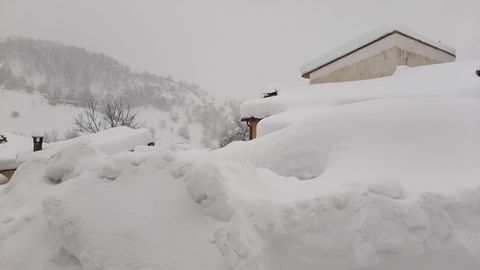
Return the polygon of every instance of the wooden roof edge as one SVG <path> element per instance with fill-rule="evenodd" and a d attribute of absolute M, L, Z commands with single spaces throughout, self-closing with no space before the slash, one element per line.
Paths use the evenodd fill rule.
<path fill-rule="evenodd" d="M 305 78 L 309 79 L 310 78 L 310 74 L 337 61 L 350 55 L 383 39 L 387 37 L 396 33 L 411 39 L 425 45 L 435 49 L 452 56 L 456 58 L 456 54 L 450 52 L 422 40 L 411 36 L 402 32 L 398 30 L 394 30 L 377 38 L 351 51 L 333 59 L 333 60 L 327 62 L 327 63 L 323 64 L 316 68 L 302 74 L 302 77 Z"/>
<path fill-rule="evenodd" d="M 241 118 L 241 121 L 245 121 L 256 120 L 261 120 L 261 118 L 257 118 L 252 116 L 253 117 L 249 117 Z"/>

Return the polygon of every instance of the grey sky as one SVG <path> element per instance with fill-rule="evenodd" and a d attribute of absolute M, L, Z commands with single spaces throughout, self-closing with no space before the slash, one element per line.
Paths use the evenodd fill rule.
<path fill-rule="evenodd" d="M 57 41 L 108 54 L 139 71 L 145 70 L 161 75 L 170 75 L 175 78 L 197 83 L 204 89 L 217 95 L 236 97 L 242 99 L 255 97 L 271 82 L 279 82 L 286 87 L 306 85 L 307 80 L 300 78 L 299 67 L 305 62 L 365 31 L 385 23 L 398 22 L 428 37 L 456 47 L 459 59 L 480 58 L 480 20 L 478 15 L 480 0 L 403 0 L 321 1 L 305 0 L 291 1 L 271 0 L 241 1 L 219 0 L 133 1 L 111 0 L 100 1 L 88 0 L 77 1 L 59 0 L 0 0 L 0 36 L 18 35 Z"/>

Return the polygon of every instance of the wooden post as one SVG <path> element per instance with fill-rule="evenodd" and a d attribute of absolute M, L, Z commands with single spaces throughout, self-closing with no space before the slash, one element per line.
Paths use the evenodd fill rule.
<path fill-rule="evenodd" d="M 242 118 L 241 121 L 246 121 L 247 125 L 249 128 L 249 140 L 252 140 L 256 138 L 256 128 L 258 123 L 261 119 L 256 118 L 252 117 L 248 118 Z"/>

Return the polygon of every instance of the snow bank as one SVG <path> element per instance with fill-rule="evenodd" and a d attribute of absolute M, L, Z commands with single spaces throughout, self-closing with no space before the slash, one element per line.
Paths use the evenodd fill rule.
<path fill-rule="evenodd" d="M 281 175 L 298 177 L 304 179 L 319 177 L 327 183 L 345 183 L 351 181 L 368 181 L 372 179 L 391 179 L 405 183 L 423 191 L 444 191 L 457 187 L 472 187 L 480 174 L 480 140 L 480 101 L 478 93 L 480 80 L 475 74 L 476 67 L 480 66 L 480 61 L 447 64 L 407 69 L 392 77 L 356 82 L 318 85 L 301 89 L 285 90 L 275 97 L 253 100 L 243 104 L 242 113 L 244 117 L 254 116 L 260 118 L 273 114 L 259 122 L 257 129 L 258 138 L 248 143 L 234 143 L 215 153 L 221 157 L 244 162 L 251 162 L 256 166 L 270 169 Z"/>
<path fill-rule="evenodd" d="M 304 74 L 313 70 L 322 65 L 365 45 L 383 36 L 396 31 L 403 33 L 412 37 L 423 41 L 429 44 L 455 55 L 455 49 L 439 42 L 424 36 L 404 26 L 397 24 L 390 24 L 378 27 L 348 42 L 347 42 L 340 46 L 329 51 L 323 55 L 308 62 L 300 68 L 301 73 Z"/>
<path fill-rule="evenodd" d="M 18 154 L 32 152 L 33 150 L 33 139 L 15 134 L 2 131 L 1 134 L 7 137 L 7 143 L 0 144 L 0 170 L 5 170 L 14 169 L 18 166 L 17 162 L 17 158 Z"/>
<path fill-rule="evenodd" d="M 173 176 L 186 162 L 177 162 L 177 154 L 170 148 L 140 147 L 138 152 L 124 152 L 109 156 L 102 153 L 92 144 L 86 140 L 66 145 L 47 160 L 37 157 L 23 164 L 18 170 L 10 182 L 0 188 L 0 240 L 0 269 L 215 269 L 222 269 L 218 251 L 209 239 L 209 223 L 201 212 L 182 181 Z M 111 177 L 110 171 L 112 167 L 116 168 L 115 177 Z M 49 180 L 67 180 L 54 185 Z M 25 254 L 37 254 L 34 256 L 25 256 Z"/>
<path fill-rule="evenodd" d="M 219 224 L 214 234 L 214 242 L 234 269 L 381 269 L 382 264 L 402 269 L 413 260 L 417 262 L 414 268 L 423 264 L 423 269 L 450 269 L 454 266 L 460 269 L 473 269 L 480 259 L 480 224 L 476 214 L 480 207 L 479 187 L 451 195 L 430 192 L 407 196 L 402 185 L 397 182 L 349 185 L 337 185 L 337 191 L 323 192 L 324 183 L 320 181 L 301 181 L 277 176 L 268 171 L 254 170 L 251 166 L 210 160 L 210 169 L 203 170 L 203 174 L 186 175 L 187 181 L 195 178 L 199 186 L 208 185 L 212 178 L 223 179 L 209 189 L 210 193 L 206 197 L 213 201 L 219 198 L 223 205 L 233 209 L 228 220 Z M 449 258 L 442 267 L 433 262 L 421 262 L 423 257 Z M 205 213 L 221 213 L 225 210 L 212 204 L 206 207 Z M 229 198 L 225 204 L 223 198 Z"/>
<path fill-rule="evenodd" d="M 466 187 L 475 183 L 480 173 L 480 112 L 480 100 L 476 98 L 438 97 L 404 98 L 380 99 L 352 103 L 324 110 L 312 110 L 297 121 L 287 124 L 280 130 L 277 125 L 278 120 L 261 122 L 258 126 L 258 133 L 262 136 L 250 142 L 238 142 L 216 152 L 219 156 L 230 159 L 253 162 L 256 166 L 270 169 L 281 175 L 298 177 L 304 179 L 320 176 L 327 182 L 363 181 L 373 178 L 393 178 L 423 190 L 441 189 L 448 190 L 452 185 Z M 285 120 L 287 112 L 276 116 Z M 265 135 L 265 131 L 277 130 Z"/>
<path fill-rule="evenodd" d="M 141 145 L 145 146 L 154 141 L 153 136 L 149 130 L 144 128 L 134 129 L 122 126 L 101 131 L 97 133 L 83 135 L 73 139 L 47 144 L 44 146 L 44 150 L 32 153 L 22 153 L 17 156 L 17 165 L 29 160 L 40 158 L 45 160 L 56 154 L 60 149 L 71 146 L 73 152 L 78 147 L 74 145 L 88 145 L 87 148 L 95 147 L 99 151 L 105 154 L 112 154 L 124 151 L 132 151 L 136 147 Z M 66 163 L 61 166 L 68 165 L 68 158 L 64 159 Z M 68 156 L 74 158 L 75 153 L 72 153 Z"/>
<path fill-rule="evenodd" d="M 136 151 L 105 155 L 88 143 L 70 144 L 48 160 L 36 159 L 23 163 L 10 182 L 0 188 L 0 240 L 0 269 L 7 269 L 283 269 L 379 269 L 383 266 L 401 269 L 415 261 L 425 269 L 475 269 L 480 257 L 480 186 L 459 192 L 410 192 L 409 185 L 395 180 L 381 179 L 353 184 L 341 183 L 329 187 L 324 181 L 299 181 L 295 178 L 280 176 L 267 169 L 258 169 L 247 163 L 240 163 L 219 158 L 214 153 L 180 150 L 175 147 L 138 147 Z M 54 185 L 48 178 L 50 167 L 64 162 L 77 173 L 68 173 L 68 180 Z M 434 261 L 425 261 L 424 256 L 438 260 L 449 258 L 440 268 Z M 115 168 L 114 178 L 110 175 L 111 170 L 105 168 Z M 77 157 L 67 158 L 76 151 Z"/>
<path fill-rule="evenodd" d="M 147 145 L 155 141 L 152 134 L 149 130 L 144 128 L 134 129 L 126 127 L 117 127 L 104 130 L 94 134 L 90 134 L 83 136 L 86 140 L 90 141 L 93 145 L 97 146 L 102 152 L 109 154 L 117 153 L 122 151 L 129 150 L 133 150 L 136 146 L 143 145 Z"/>

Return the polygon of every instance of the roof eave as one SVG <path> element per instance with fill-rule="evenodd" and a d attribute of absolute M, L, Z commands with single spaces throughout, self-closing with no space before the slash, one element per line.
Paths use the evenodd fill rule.
<path fill-rule="evenodd" d="M 425 45 L 437 50 L 441 51 L 446 54 L 450 55 L 456 58 L 456 54 L 445 50 L 429 43 L 417 38 L 413 37 L 398 30 L 394 30 L 377 38 L 359 47 L 332 60 L 320 65 L 317 67 L 309 71 L 302 74 L 302 77 L 305 78 L 309 79 L 310 78 L 310 74 L 337 61 L 350 55 L 383 39 L 391 35 L 395 34 L 399 34 L 418 42 Z"/>

